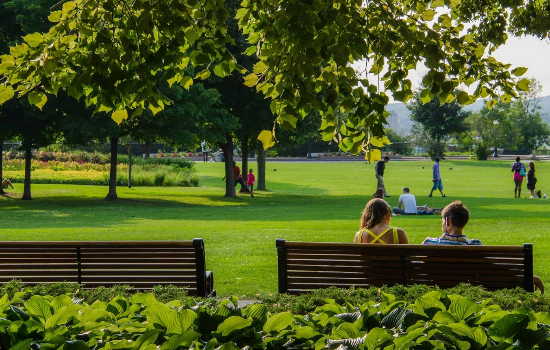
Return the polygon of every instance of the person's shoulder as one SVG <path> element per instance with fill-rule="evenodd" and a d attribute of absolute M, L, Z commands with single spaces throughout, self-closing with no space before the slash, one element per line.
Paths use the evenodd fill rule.
<path fill-rule="evenodd" d="M 469 239 L 468 241 L 468 245 L 483 245 L 483 243 L 478 239 Z"/>
<path fill-rule="evenodd" d="M 425 245 L 436 245 L 440 244 L 439 237 L 434 238 L 432 237 L 428 237 L 424 239 L 424 241 L 420 244 Z"/>

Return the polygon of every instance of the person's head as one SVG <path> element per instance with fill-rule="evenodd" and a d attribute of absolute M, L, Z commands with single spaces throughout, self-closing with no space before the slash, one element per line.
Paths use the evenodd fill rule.
<path fill-rule="evenodd" d="M 249 174 L 252 174 L 253 173 L 253 169 L 250 169 L 249 172 Z"/>
<path fill-rule="evenodd" d="M 442 219 L 442 229 L 444 233 L 448 231 L 448 228 L 452 226 L 461 230 L 464 228 L 469 220 L 469 211 L 464 205 L 461 201 L 457 200 L 449 204 L 443 209 L 441 213 Z"/>
<path fill-rule="evenodd" d="M 384 157 L 384 162 L 386 163 L 391 159 L 387 156 Z"/>
<path fill-rule="evenodd" d="M 440 158 L 438 157 L 436 157 L 435 160 L 435 162 L 440 162 Z"/>
<path fill-rule="evenodd" d="M 391 217 L 391 209 L 387 202 L 382 199 L 378 198 L 372 198 L 366 205 L 364 210 L 363 210 L 360 222 L 360 229 L 370 228 L 382 222 L 387 221 L 388 224 Z"/>
<path fill-rule="evenodd" d="M 533 170 L 534 172 L 535 168 L 534 162 L 529 162 L 528 167 L 529 165 L 529 168 Z"/>
<path fill-rule="evenodd" d="M 375 198 L 384 199 L 385 195 L 384 194 L 384 189 L 382 188 L 378 188 L 380 189 L 377 189 L 375 193 L 374 193 L 372 197 L 373 199 Z"/>
<path fill-rule="evenodd" d="M 521 159 L 518 155 L 516 158 L 516 162 L 519 163 Z"/>
<path fill-rule="evenodd" d="M 407 187 L 404 187 L 402 190 L 404 194 L 408 194 L 410 191 L 411 190 Z"/>
<path fill-rule="evenodd" d="M 233 160 L 233 166 L 235 167 L 237 165 L 235 160 L 234 162 Z"/>

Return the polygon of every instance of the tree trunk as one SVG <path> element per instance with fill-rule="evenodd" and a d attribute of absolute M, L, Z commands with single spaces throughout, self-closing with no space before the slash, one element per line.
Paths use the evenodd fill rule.
<path fill-rule="evenodd" d="M 262 142 L 261 141 L 257 141 L 257 180 L 256 184 L 257 184 L 256 190 L 266 190 L 265 168 L 266 162 L 266 157 Z"/>
<path fill-rule="evenodd" d="M 24 190 L 22 200 L 32 200 L 31 191 L 31 169 L 32 151 L 30 145 L 26 147 L 25 158 L 25 169 Z"/>
<path fill-rule="evenodd" d="M 145 159 L 149 159 L 150 158 L 150 154 L 151 142 L 149 141 L 147 141 L 145 145 Z"/>
<path fill-rule="evenodd" d="M 111 137 L 111 156 L 110 167 L 111 165 L 110 173 L 109 190 L 108 194 L 105 199 L 108 200 L 117 200 L 116 186 L 117 166 L 117 155 L 118 137 Z"/>
<path fill-rule="evenodd" d="M 242 164 L 241 168 L 243 179 L 245 179 L 245 181 L 248 174 L 248 158 L 249 154 L 248 141 L 248 137 L 244 136 L 241 141 L 242 145 L 241 144 L 242 158 Z M 248 193 L 248 190 L 246 189 L 241 185 L 240 193 Z"/>
<path fill-rule="evenodd" d="M 3 191 L 3 186 L 1 185 L 1 181 L 3 181 L 3 145 L 3 141 L 4 140 L 0 139 L 0 194 L 5 194 L 4 189 Z"/>
<path fill-rule="evenodd" d="M 232 136 L 228 134 L 226 137 L 226 143 L 222 144 L 221 145 L 224 154 L 225 162 L 226 192 L 225 197 L 236 197 L 236 193 L 234 184 L 233 165 L 233 143 Z"/>
<path fill-rule="evenodd" d="M 132 186 L 132 156 L 131 147 L 131 143 L 127 146 L 128 150 L 128 188 L 131 188 Z"/>
<path fill-rule="evenodd" d="M 312 150 L 312 146 L 311 137 L 312 136 L 308 135 L 307 144 L 307 158 L 312 158 L 312 154 L 311 156 Z"/>

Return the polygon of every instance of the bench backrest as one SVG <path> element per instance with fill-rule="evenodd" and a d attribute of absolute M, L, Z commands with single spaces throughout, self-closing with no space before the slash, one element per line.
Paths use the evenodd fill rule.
<path fill-rule="evenodd" d="M 531 243 L 520 246 L 455 246 L 397 245 L 335 243 L 286 242 L 285 240 L 277 240 L 279 293 L 299 294 L 312 290 L 334 286 L 343 288 L 376 286 L 400 284 L 405 285 L 419 284 L 436 285 L 443 288 L 455 286 L 462 282 L 482 286 L 491 290 L 506 288 L 521 287 L 528 291 L 533 291 L 533 248 Z"/>
<path fill-rule="evenodd" d="M 24 284 L 33 285 L 44 283 L 69 282 L 85 284 L 85 288 L 126 284 L 139 289 L 149 289 L 156 285 L 173 285 L 186 288 L 189 295 L 206 296 L 211 292 L 212 286 L 207 286 L 206 275 L 204 244 L 202 239 L 195 239 L 191 241 L 70 241 L 11 241 L 0 242 L 0 283 L 6 283 L 13 279 L 20 279 Z"/>

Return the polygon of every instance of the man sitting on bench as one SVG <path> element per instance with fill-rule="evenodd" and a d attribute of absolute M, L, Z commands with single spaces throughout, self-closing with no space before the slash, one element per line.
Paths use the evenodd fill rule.
<path fill-rule="evenodd" d="M 441 212 L 442 220 L 442 227 L 443 235 L 435 238 L 429 237 L 422 242 L 423 245 L 483 245 L 481 241 L 477 239 L 470 239 L 465 235 L 463 234 L 463 230 L 469 219 L 469 211 L 461 201 L 454 201 L 445 207 Z M 533 275 L 533 281 L 536 289 L 540 289 L 542 295 L 544 292 L 544 286 L 540 278 L 536 275 Z"/>

